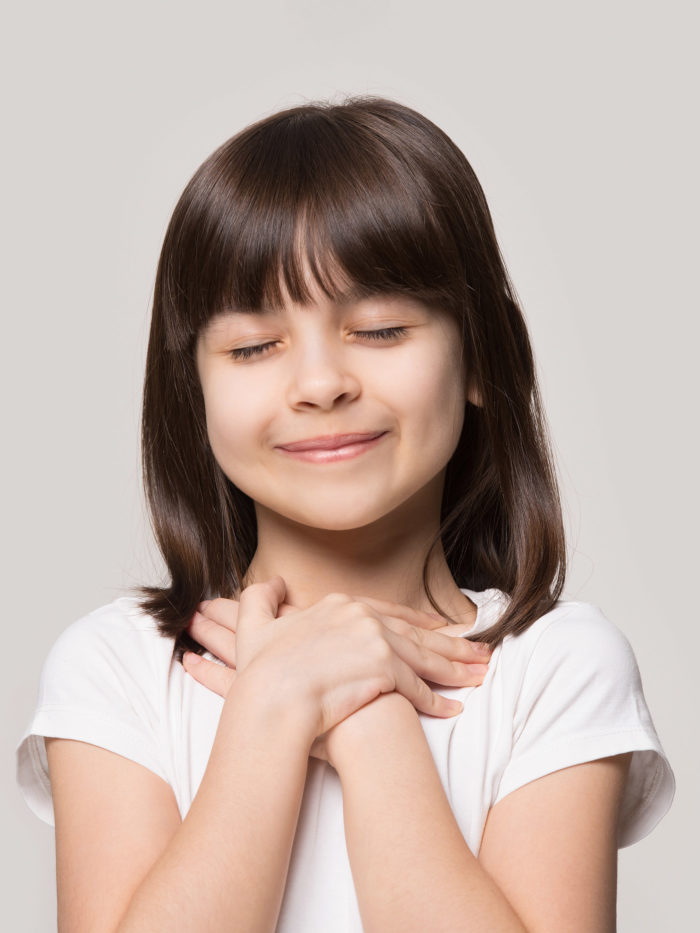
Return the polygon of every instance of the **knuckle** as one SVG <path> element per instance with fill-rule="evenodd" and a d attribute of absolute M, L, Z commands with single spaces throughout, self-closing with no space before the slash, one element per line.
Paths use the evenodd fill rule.
<path fill-rule="evenodd" d="M 416 675 L 415 680 L 415 686 L 416 704 L 424 710 L 432 708 L 436 705 L 436 694 L 421 678 Z"/>
<path fill-rule="evenodd" d="M 418 663 L 425 669 L 435 668 L 443 663 L 443 659 L 435 654 L 423 645 L 417 645 L 418 659 Z"/>
<path fill-rule="evenodd" d="M 353 599 L 350 604 L 352 608 L 353 614 L 359 617 L 372 615 L 372 610 L 368 605 L 360 600 Z"/>
<path fill-rule="evenodd" d="M 461 637 L 457 637 L 454 639 L 455 645 L 455 654 L 464 660 L 470 660 L 474 657 L 476 652 L 473 647 L 473 643 Z"/>
<path fill-rule="evenodd" d="M 391 647 L 383 637 L 379 636 L 374 638 L 372 644 L 375 657 L 384 667 L 393 656 L 393 651 Z"/>
<path fill-rule="evenodd" d="M 441 707 L 444 701 L 443 697 L 435 691 L 431 689 L 425 684 L 425 688 L 429 695 L 429 702 L 433 708 L 437 708 Z"/>
<path fill-rule="evenodd" d="M 396 686 L 396 682 L 394 676 L 389 670 L 384 669 L 376 676 L 376 686 L 380 693 L 385 694 L 392 692 Z"/>
<path fill-rule="evenodd" d="M 355 613 L 358 623 L 363 631 L 371 641 L 388 647 L 384 635 L 384 625 L 375 617 L 362 612 Z"/>
<path fill-rule="evenodd" d="M 328 602 L 332 604 L 343 604 L 347 603 L 352 602 L 351 597 L 346 594 L 338 592 L 331 592 L 324 597 L 324 601 Z"/>
<path fill-rule="evenodd" d="M 351 619 L 367 622 L 369 630 L 378 632 L 383 626 L 371 608 L 362 602 L 352 601 L 347 604 L 347 613 Z"/>
<path fill-rule="evenodd" d="M 239 602 L 241 603 L 256 599 L 263 595 L 267 595 L 273 587 L 273 583 L 270 581 L 261 581 L 259 582 L 251 583 L 241 591 Z"/>
<path fill-rule="evenodd" d="M 405 637 L 415 639 L 419 636 L 414 626 L 404 620 L 397 617 L 390 617 L 382 623 L 395 632 Z"/>

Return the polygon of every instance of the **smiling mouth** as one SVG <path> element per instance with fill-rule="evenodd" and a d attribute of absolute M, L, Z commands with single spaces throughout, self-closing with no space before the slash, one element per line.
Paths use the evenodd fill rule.
<path fill-rule="evenodd" d="M 323 463 L 351 459 L 375 447 L 388 432 L 384 431 L 372 434 L 358 434 L 340 435 L 321 437 L 279 446 L 278 449 L 286 455 L 300 460 Z"/>
<path fill-rule="evenodd" d="M 386 432 L 372 432 L 370 433 L 351 433 L 320 436 L 283 445 L 278 445 L 283 449 L 293 451 L 298 450 L 321 449 L 336 449 L 340 447 L 359 442 L 364 442 L 373 439 Z"/>

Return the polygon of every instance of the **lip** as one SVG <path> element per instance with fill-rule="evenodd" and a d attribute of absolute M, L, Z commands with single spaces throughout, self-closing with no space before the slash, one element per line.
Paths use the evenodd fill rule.
<path fill-rule="evenodd" d="M 284 455 L 294 459 L 314 463 L 329 463 L 351 459 L 361 455 L 381 443 L 382 439 L 389 434 L 385 431 L 371 434 L 336 435 L 310 439 L 298 442 L 292 445 L 285 445 L 278 448 Z"/>
<path fill-rule="evenodd" d="M 299 441 L 283 445 L 279 445 L 280 449 L 286 450 L 291 452 L 313 450 L 332 450 L 353 444 L 366 442 L 377 438 L 387 432 L 376 432 L 372 433 L 357 433 L 349 434 L 327 435 Z"/>

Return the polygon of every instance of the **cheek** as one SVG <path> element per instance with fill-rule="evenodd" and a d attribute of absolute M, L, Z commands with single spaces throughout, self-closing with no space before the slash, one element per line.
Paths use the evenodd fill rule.
<path fill-rule="evenodd" d="M 423 355 L 418 358 L 408 358 L 402 363 L 402 373 L 394 373 L 395 378 L 393 391 L 404 425 L 404 430 L 411 433 L 407 440 L 425 449 L 426 453 L 449 459 L 459 439 L 463 423 L 466 397 L 460 365 L 453 352 L 443 347 L 443 352 Z"/>
<path fill-rule="evenodd" d="M 212 379 L 204 387 L 204 392 L 207 432 L 214 456 L 227 474 L 235 464 L 248 460 L 252 451 L 254 441 L 259 439 L 261 430 L 264 424 L 263 408 L 264 402 L 258 394 L 248 391 L 244 394 L 239 386 L 223 379 L 218 380 Z"/>

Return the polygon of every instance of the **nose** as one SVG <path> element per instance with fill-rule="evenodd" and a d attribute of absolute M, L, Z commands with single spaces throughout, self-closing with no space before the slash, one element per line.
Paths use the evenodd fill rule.
<path fill-rule="evenodd" d="M 292 364 L 292 371 L 287 390 L 287 401 L 291 408 L 306 410 L 317 408 L 324 410 L 330 410 L 335 406 L 348 403 L 360 394 L 360 383 L 356 375 L 351 371 L 347 357 L 339 347 L 332 347 L 325 341 L 320 341 L 304 348 L 299 347 Z"/>

